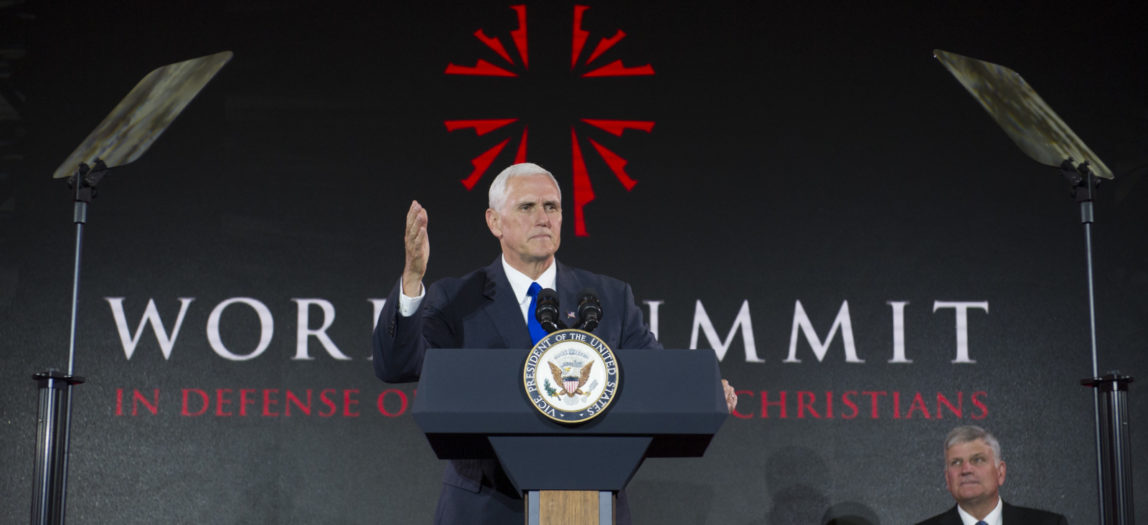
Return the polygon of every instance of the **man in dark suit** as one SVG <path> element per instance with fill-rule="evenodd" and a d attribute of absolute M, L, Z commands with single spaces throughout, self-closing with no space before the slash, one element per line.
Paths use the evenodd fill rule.
<path fill-rule="evenodd" d="M 1006 466 L 1001 458 L 1000 445 L 996 438 L 981 427 L 969 425 L 955 428 L 948 435 L 945 442 L 945 477 L 947 486 L 957 503 L 952 509 L 922 522 L 917 525 L 1068 525 L 1065 516 L 1046 511 L 1010 505 L 1002 500 L 999 494 L 999 487 L 1005 482 Z"/>
<path fill-rule="evenodd" d="M 582 289 L 594 289 L 605 312 L 594 333 L 613 349 L 662 348 L 646 324 L 627 283 L 557 263 L 555 255 L 560 243 L 562 217 L 560 188 L 552 175 L 538 165 L 526 163 L 508 167 L 492 181 L 485 218 L 489 230 L 500 242 L 502 255 L 491 264 L 459 278 L 443 279 L 424 289 L 422 282 L 429 257 L 428 214 L 416 200 L 407 212 L 405 239 L 406 260 L 403 275 L 389 295 L 378 320 L 373 339 L 373 361 L 377 377 L 390 383 L 418 380 L 426 348 L 532 348 L 529 326 L 532 283 L 558 291 L 560 306 L 570 311 Z M 523 522 L 523 501 L 496 460 L 454 460 L 447 466 L 434 523 L 445 524 L 498 524 Z M 624 494 L 618 495 L 617 523 L 629 523 L 629 510 Z M 729 406 L 737 402 L 732 387 L 723 381 Z"/>

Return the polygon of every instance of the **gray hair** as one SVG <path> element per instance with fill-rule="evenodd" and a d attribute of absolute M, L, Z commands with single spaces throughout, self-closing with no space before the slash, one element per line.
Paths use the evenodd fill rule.
<path fill-rule="evenodd" d="M 975 441 L 979 439 L 984 440 L 987 445 L 991 448 L 994 454 L 994 463 L 999 464 L 1002 459 L 999 441 L 989 432 L 981 427 L 973 425 L 967 425 L 965 426 L 959 426 L 950 431 L 945 440 L 945 451 L 955 445 Z"/>
<path fill-rule="evenodd" d="M 561 189 L 553 174 L 535 163 L 518 163 L 510 166 L 504 169 L 492 182 L 488 192 L 488 207 L 495 210 L 500 210 L 507 198 L 507 184 L 510 178 L 529 175 L 538 175 L 543 174 L 549 176 L 558 191 L 559 199 L 561 201 Z"/>

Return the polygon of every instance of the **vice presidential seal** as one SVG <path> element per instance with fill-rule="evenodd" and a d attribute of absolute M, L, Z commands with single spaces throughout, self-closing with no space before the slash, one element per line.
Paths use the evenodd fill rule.
<path fill-rule="evenodd" d="M 562 329 L 549 334 L 535 345 L 526 359 L 523 370 L 523 378 L 525 391 L 532 405 L 548 418 L 563 423 L 578 423 L 588 421 L 602 414 L 611 403 L 617 393 L 620 379 L 619 370 L 615 356 L 610 348 L 599 338 L 591 333 L 575 329 Z"/>

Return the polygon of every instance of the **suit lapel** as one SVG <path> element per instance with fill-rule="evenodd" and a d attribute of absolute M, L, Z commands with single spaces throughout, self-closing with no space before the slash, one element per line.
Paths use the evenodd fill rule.
<path fill-rule="evenodd" d="M 486 285 L 484 293 L 489 303 L 483 310 L 505 343 L 506 348 L 521 348 L 528 349 L 532 347 L 529 332 L 523 320 L 520 307 L 502 267 L 501 258 L 497 258 L 492 264 L 485 268 L 486 276 Z"/>
<path fill-rule="evenodd" d="M 955 505 L 948 514 L 946 519 L 943 523 L 943 525 L 963 525 L 958 509 L 956 505 Z"/>
<path fill-rule="evenodd" d="M 1017 516 L 1018 513 L 1015 507 L 1003 501 L 1003 499 L 1001 500 L 1002 508 L 1002 523 L 1008 524 L 1009 523 L 1019 523 L 1024 518 L 1021 516 Z"/>

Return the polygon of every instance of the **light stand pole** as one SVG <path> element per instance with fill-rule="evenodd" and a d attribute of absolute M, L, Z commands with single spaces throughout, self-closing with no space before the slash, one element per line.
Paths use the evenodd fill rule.
<path fill-rule="evenodd" d="M 85 382 L 83 378 L 74 375 L 76 342 L 76 332 L 83 233 L 89 206 L 95 194 L 95 187 L 108 170 L 102 160 L 96 160 L 94 170 L 83 163 L 69 181 L 74 193 L 74 222 L 76 226 L 68 366 L 67 373 L 52 369 L 32 375 L 38 384 L 39 394 L 36 463 L 34 478 L 34 493 L 31 511 L 31 523 L 37 525 L 61 524 L 65 522 L 67 470 L 71 420 L 72 386 Z"/>
<path fill-rule="evenodd" d="M 1022 151 L 1038 163 L 1059 168 L 1073 187 L 1074 198 L 1080 203 L 1085 236 L 1092 376 L 1081 381 L 1084 385 L 1093 387 L 1099 525 L 1134 525 L 1131 462 L 1128 452 L 1129 430 L 1127 399 L 1128 384 L 1134 379 L 1114 372 L 1099 378 L 1093 272 L 1091 228 L 1093 221 L 1093 200 L 1099 178 L 1114 179 L 1112 172 L 1016 72 L 1006 67 L 941 50 L 934 50 L 934 55 L 982 106 Z"/>
<path fill-rule="evenodd" d="M 76 226 L 68 365 L 66 373 L 53 368 L 33 375 L 38 384 L 39 400 L 33 494 L 30 523 L 34 525 L 61 525 L 65 519 L 73 386 L 84 382 L 83 378 L 74 375 L 77 337 L 77 319 L 83 231 L 87 221 L 88 210 L 98 183 L 111 167 L 126 165 L 140 157 L 198 93 L 232 57 L 230 50 L 164 66 L 148 73 L 63 163 L 56 171 L 52 178 L 68 178 L 74 193 L 74 222 Z"/>
<path fill-rule="evenodd" d="M 1128 386 L 1134 379 L 1115 371 L 1099 376 L 1098 367 L 1093 276 L 1091 227 L 1094 220 L 1093 209 L 1094 194 L 1099 182 L 1086 162 L 1074 167 L 1070 158 L 1062 164 L 1061 171 L 1072 186 L 1075 199 L 1081 204 L 1081 221 L 1084 225 L 1092 358 L 1092 376 L 1081 380 L 1081 384 L 1093 388 L 1096 451 L 1097 457 L 1098 500 L 1101 524 L 1133 525 L 1134 519 L 1129 419 L 1127 396 Z"/>

